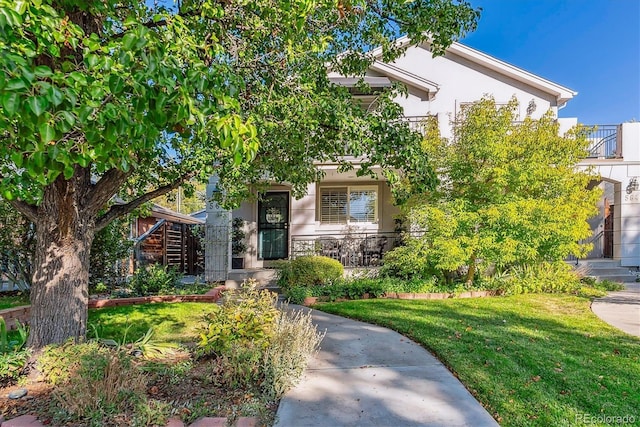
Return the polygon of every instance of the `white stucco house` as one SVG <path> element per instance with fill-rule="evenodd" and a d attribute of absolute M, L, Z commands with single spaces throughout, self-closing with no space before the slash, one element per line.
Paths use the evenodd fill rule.
<path fill-rule="evenodd" d="M 344 173 L 338 172 L 337 165 L 324 163 L 318 166 L 326 172 L 323 180 L 309 185 L 305 197 L 293 199 L 286 184 L 274 183 L 261 201 L 244 203 L 232 212 L 222 210 L 214 203 L 208 203 L 207 214 L 206 279 L 211 281 L 236 280 L 259 275 L 272 261 L 309 253 L 320 253 L 337 259 L 348 267 L 375 265 L 394 244 L 398 235 L 394 218 L 399 211 L 393 204 L 389 188 L 383 179 L 356 177 L 355 171 Z M 527 116 L 538 118 L 550 109 L 555 116 L 576 95 L 574 91 L 459 43 L 452 43 L 444 56 L 433 58 L 428 43 L 415 47 L 409 47 L 405 54 L 392 63 L 377 61 L 368 70 L 366 79 L 372 87 L 382 87 L 398 80 L 406 85 L 408 94 L 395 100 L 404 108 L 404 116 L 411 122 L 419 123 L 429 116 L 436 116 L 442 136 L 450 136 L 450 122 L 464 104 L 475 102 L 488 94 L 493 96 L 497 103 L 508 102 L 513 96 L 519 100 L 521 120 Z M 592 185 L 601 185 L 605 190 L 600 216 L 592 221 L 594 250 L 590 256 L 614 258 L 623 266 L 640 266 L 640 123 L 626 123 L 615 126 L 602 126 L 594 133 L 591 154 L 579 167 L 595 166 L 603 180 Z M 230 226 L 232 218 L 243 218 L 247 249 L 239 258 L 231 253 Z M 576 125 L 579 120 L 559 118 L 561 133 Z M 331 73 L 331 79 L 341 84 L 353 84 L 353 80 Z M 215 191 L 215 176 L 208 187 L 208 197 Z M 408 39 L 400 39 L 398 43 L 409 43 Z"/>

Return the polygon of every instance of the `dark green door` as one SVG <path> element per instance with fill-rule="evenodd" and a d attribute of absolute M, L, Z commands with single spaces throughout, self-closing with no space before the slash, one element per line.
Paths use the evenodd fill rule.
<path fill-rule="evenodd" d="M 288 257 L 288 241 L 289 237 L 288 233 L 289 219 L 289 192 L 270 192 L 263 195 L 262 199 L 258 203 L 258 259 L 269 260 L 284 259 Z"/>

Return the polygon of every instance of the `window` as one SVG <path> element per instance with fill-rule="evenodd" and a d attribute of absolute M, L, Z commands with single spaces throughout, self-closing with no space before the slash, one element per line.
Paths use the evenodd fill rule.
<path fill-rule="evenodd" d="M 320 222 L 332 224 L 347 223 L 373 223 L 377 221 L 377 196 L 378 190 L 376 186 L 344 186 L 340 187 L 320 187 Z"/>

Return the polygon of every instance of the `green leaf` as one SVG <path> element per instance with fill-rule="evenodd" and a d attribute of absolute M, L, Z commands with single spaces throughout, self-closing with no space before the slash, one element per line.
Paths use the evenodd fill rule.
<path fill-rule="evenodd" d="M 88 68 L 94 68 L 99 62 L 99 56 L 91 53 L 85 56 L 85 64 L 86 62 Z"/>
<path fill-rule="evenodd" d="M 112 75 L 109 79 L 109 88 L 112 94 L 117 95 L 121 93 L 124 88 L 124 81 L 121 77 L 116 75 Z"/>
<path fill-rule="evenodd" d="M 24 0 L 16 0 L 15 2 L 14 0 L 13 10 L 19 14 L 22 15 L 25 13 L 28 5 L 28 2 Z"/>
<path fill-rule="evenodd" d="M 54 86 L 51 86 L 47 91 L 46 98 L 47 96 L 47 100 L 57 107 L 58 106 L 62 103 L 64 99 L 64 95 L 61 90 Z"/>
<path fill-rule="evenodd" d="M 72 165 L 67 165 L 64 167 L 63 174 L 65 179 L 68 180 L 72 178 L 74 174 L 74 169 Z"/>
<path fill-rule="evenodd" d="M 236 151 L 234 154 L 234 164 L 236 165 L 240 165 L 242 162 L 243 156 L 241 151 Z"/>
<path fill-rule="evenodd" d="M 5 114 L 9 117 L 13 117 L 19 107 L 19 95 L 14 92 L 6 92 L 2 97 L 2 104 Z"/>
<path fill-rule="evenodd" d="M 27 100 L 27 104 L 31 110 L 36 116 L 40 116 L 47 108 L 49 103 L 45 97 L 38 96 L 34 96 Z"/>
<path fill-rule="evenodd" d="M 19 152 L 15 152 L 11 154 L 11 159 L 16 166 L 17 167 L 19 168 L 22 167 L 24 159 L 23 154 L 24 153 Z"/>
<path fill-rule="evenodd" d="M 40 65 L 35 67 L 34 72 L 37 77 L 42 78 L 47 78 L 52 76 L 53 74 L 52 70 L 47 66 L 45 65 Z"/>
<path fill-rule="evenodd" d="M 131 33 L 126 33 L 128 34 L 125 34 L 122 40 L 122 44 L 125 49 L 127 50 L 131 50 L 136 43 L 137 39 L 135 35 Z"/>
<path fill-rule="evenodd" d="M 87 84 L 87 80 L 85 75 L 79 72 L 75 71 L 69 74 L 69 77 L 79 84 L 83 85 L 83 86 Z"/>
<path fill-rule="evenodd" d="M 5 90 L 17 91 L 21 89 L 25 89 L 27 86 L 26 82 L 22 79 L 18 78 L 15 78 L 8 81 L 5 87 Z"/>
<path fill-rule="evenodd" d="M 60 113 L 69 126 L 72 127 L 75 123 L 75 117 L 71 112 L 67 111 L 61 111 Z"/>
<path fill-rule="evenodd" d="M 38 128 L 41 137 L 41 141 L 45 143 L 49 143 L 49 142 L 54 140 L 55 138 L 55 128 L 48 123 L 49 122 L 45 122 L 41 124 L 40 124 Z"/>

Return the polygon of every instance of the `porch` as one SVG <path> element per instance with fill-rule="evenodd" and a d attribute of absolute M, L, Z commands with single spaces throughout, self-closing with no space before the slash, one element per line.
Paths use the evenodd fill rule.
<path fill-rule="evenodd" d="M 322 255 L 340 261 L 345 268 L 374 267 L 379 266 L 386 252 L 398 246 L 401 242 L 401 234 L 397 232 L 377 232 L 375 233 L 352 233 L 340 235 L 292 235 L 291 240 L 291 258 L 308 255 Z"/>

